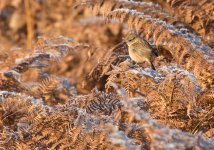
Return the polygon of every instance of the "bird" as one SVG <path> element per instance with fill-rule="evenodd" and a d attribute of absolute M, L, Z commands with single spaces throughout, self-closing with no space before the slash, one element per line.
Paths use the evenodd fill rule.
<path fill-rule="evenodd" d="M 152 48 L 152 47 L 146 40 L 142 38 L 138 35 L 134 33 L 129 33 L 124 39 L 128 47 L 129 57 L 130 55 L 131 59 L 137 63 L 141 63 L 145 62 L 149 63 L 149 64 L 154 71 L 155 69 L 155 68 L 152 62 L 152 61 L 157 55 L 156 51 Z"/>

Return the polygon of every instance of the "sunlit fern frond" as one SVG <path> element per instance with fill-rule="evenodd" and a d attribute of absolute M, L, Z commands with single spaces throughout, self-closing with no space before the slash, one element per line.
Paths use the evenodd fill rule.
<path fill-rule="evenodd" d="M 110 12 L 107 18 L 112 19 L 118 19 L 122 22 L 127 23 L 127 25 L 134 28 L 138 31 L 143 31 L 146 39 L 152 39 L 157 47 L 165 45 L 167 50 L 170 52 L 180 68 L 186 69 L 191 72 L 193 72 L 196 77 L 200 82 L 203 87 L 208 87 L 213 84 L 213 75 L 214 73 L 213 68 L 214 64 L 212 51 L 211 48 L 201 43 L 199 38 L 192 34 L 188 36 L 185 35 L 180 31 L 175 28 L 171 25 L 161 20 L 153 18 L 140 12 L 134 10 L 124 9 L 117 9 L 111 12 Z M 207 66 L 198 71 L 195 70 L 197 66 Z M 195 65 L 195 59 L 197 59 L 197 65 Z M 185 62 L 189 62 L 187 67 Z"/>
<path fill-rule="evenodd" d="M 56 103 L 56 100 L 54 96 L 54 92 L 59 88 L 60 88 L 61 84 L 60 86 L 60 80 L 58 78 L 51 76 L 48 77 L 42 80 L 39 86 L 38 87 L 38 93 L 36 94 L 41 95 L 42 99 L 43 97 L 46 102 L 50 101 L 50 103 Z"/>
<path fill-rule="evenodd" d="M 192 27 L 196 33 L 200 34 L 202 36 L 207 40 L 209 45 L 213 48 L 213 45 L 214 47 L 212 40 L 208 37 L 212 36 L 213 32 L 211 20 L 212 15 L 209 15 L 213 10 L 214 7 L 212 2 L 208 0 L 197 0 L 193 1 L 189 0 L 184 1 L 178 0 L 167 0 L 162 1 L 157 2 L 161 4 L 162 4 L 163 8 L 165 8 L 171 13 L 169 14 L 174 16 L 179 20 L 181 20 L 185 23 Z M 187 9 L 182 9 L 184 8 L 189 8 Z M 206 24 L 203 23 L 206 22 Z"/>
<path fill-rule="evenodd" d="M 81 2 L 76 4 L 75 7 L 82 7 L 92 9 L 94 14 L 96 15 L 100 14 L 106 17 L 110 12 L 116 9 L 122 8 L 125 9 L 136 10 L 152 17 L 161 19 L 162 21 L 163 19 L 168 23 L 170 23 L 174 25 L 179 28 L 188 28 L 187 25 L 184 24 L 168 14 L 166 11 L 163 11 L 162 7 L 158 4 L 154 2 L 139 2 L 135 1 L 119 0 L 96 0 L 92 1 L 90 0 L 86 0 L 88 1 Z"/>
<path fill-rule="evenodd" d="M 119 0 L 85 0 L 87 1 L 77 3 L 74 7 L 74 8 L 79 7 L 87 7 L 91 9 L 92 9 L 96 16 L 98 14 L 103 14 L 101 15 L 105 16 L 110 12 L 116 9 L 121 8 L 134 9 L 140 11 L 149 13 L 150 11 L 151 13 L 151 9 L 156 10 L 157 13 L 157 10 L 161 10 L 161 7 L 157 4 L 150 2 L 139 2 L 135 1 Z"/>
<path fill-rule="evenodd" d="M 52 76 L 49 77 L 41 81 L 41 84 L 39 86 L 39 90 L 42 94 L 46 95 L 47 93 L 47 95 L 52 94 L 55 89 L 58 88 L 60 81 L 56 78 Z"/>

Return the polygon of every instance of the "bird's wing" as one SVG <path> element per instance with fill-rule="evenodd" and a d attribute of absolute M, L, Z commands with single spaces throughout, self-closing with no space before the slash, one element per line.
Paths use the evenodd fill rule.
<path fill-rule="evenodd" d="M 149 48 L 145 47 L 144 46 L 142 43 L 138 42 L 134 43 L 131 45 L 131 49 L 134 50 L 132 51 L 139 55 L 141 56 L 145 54 L 144 53 L 147 51 L 144 49 L 148 49 Z"/>
<path fill-rule="evenodd" d="M 153 55 L 158 56 L 158 53 L 156 51 L 146 40 L 142 39 L 143 42 L 145 46 L 152 50 Z"/>

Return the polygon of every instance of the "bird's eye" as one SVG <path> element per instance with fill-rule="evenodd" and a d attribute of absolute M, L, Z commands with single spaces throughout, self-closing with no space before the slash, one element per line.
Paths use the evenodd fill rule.
<path fill-rule="evenodd" d="M 127 40 L 130 42 L 134 40 L 135 38 L 136 37 L 131 37 Z"/>

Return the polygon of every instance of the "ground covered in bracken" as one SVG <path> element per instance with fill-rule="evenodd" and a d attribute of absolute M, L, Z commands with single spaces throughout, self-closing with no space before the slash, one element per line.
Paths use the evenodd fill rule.
<path fill-rule="evenodd" d="M 10 150 L 47 149 L 108 150 L 130 150 L 134 149 L 157 150 L 209 150 L 214 149 L 214 8 L 214 1 L 209 0 L 81 0 L 0 0 L 0 149 Z M 123 39 L 127 34 L 133 31 L 149 42 L 159 55 L 152 62 L 156 69 L 152 69 L 146 64 L 137 64 L 131 60 L 128 54 L 127 46 Z"/>

